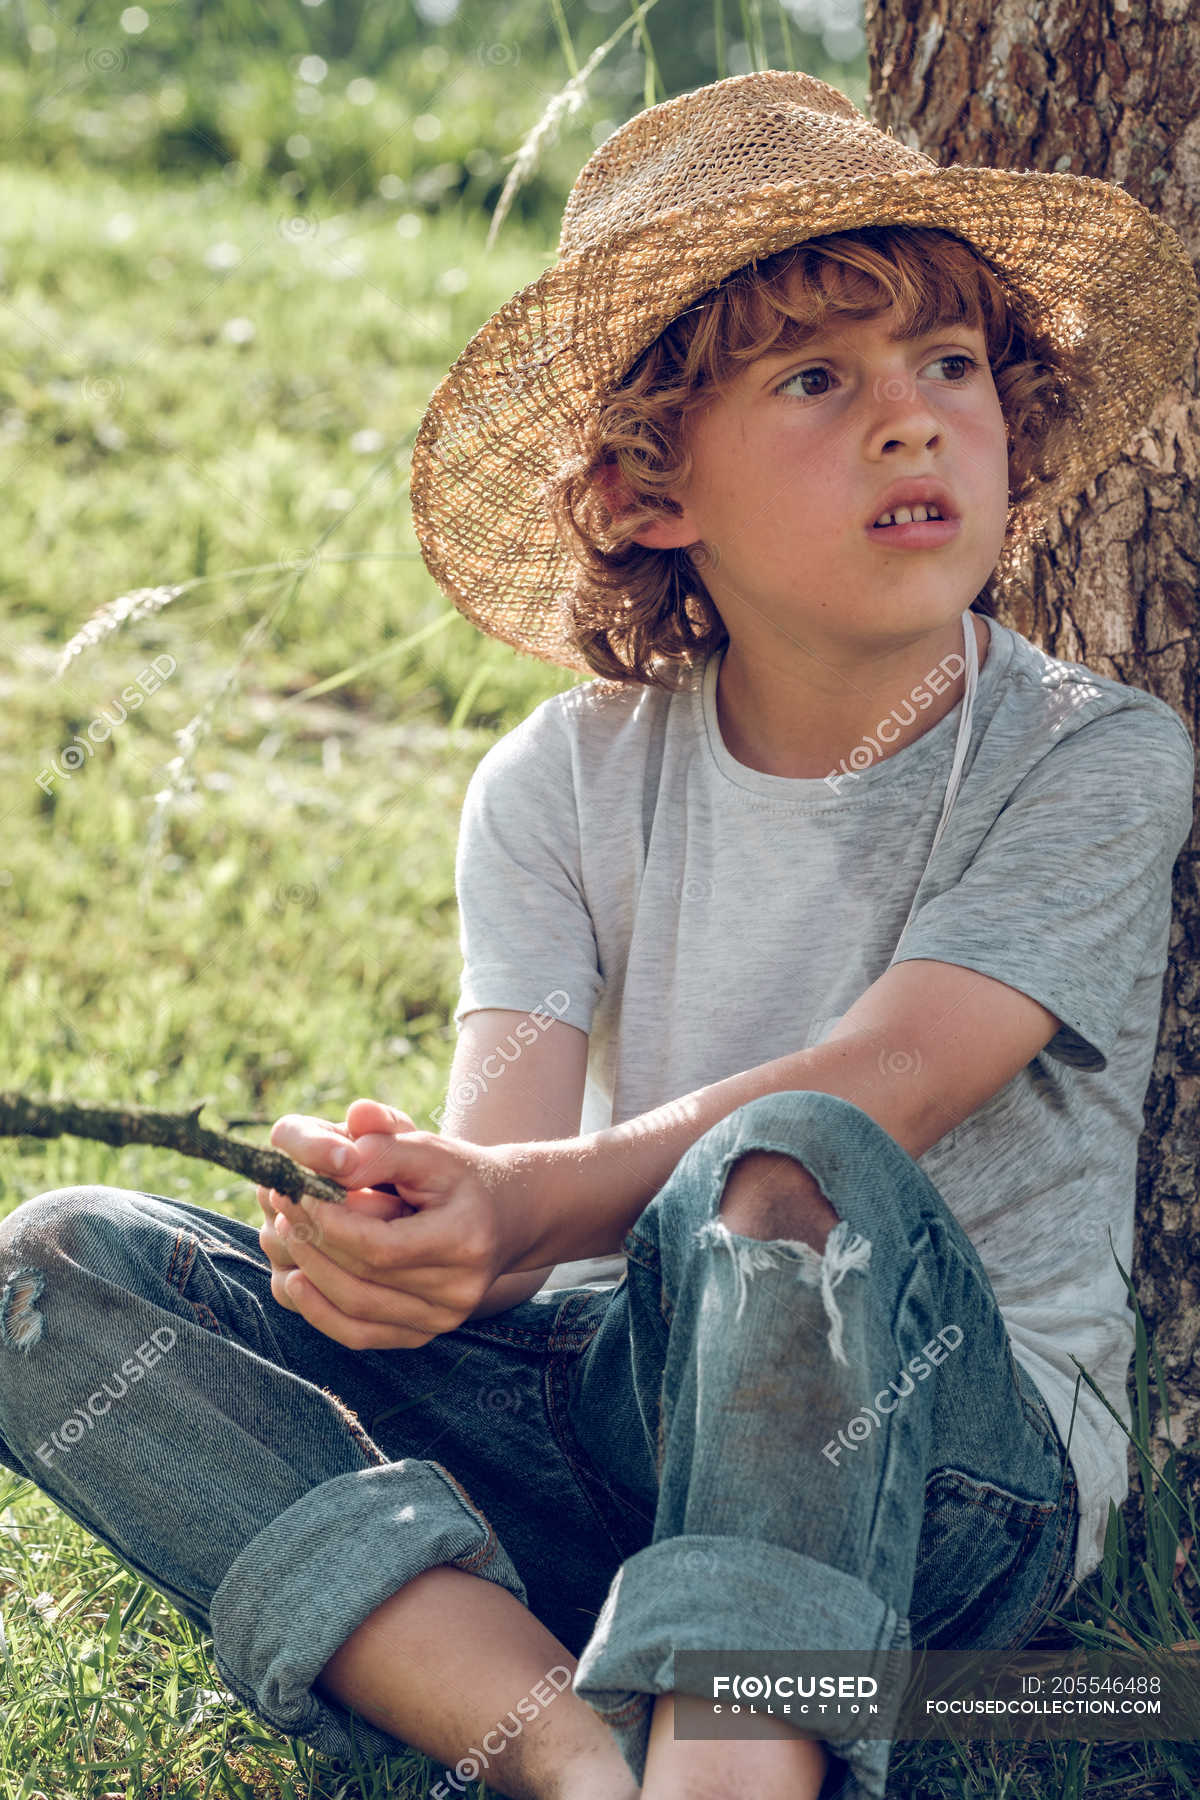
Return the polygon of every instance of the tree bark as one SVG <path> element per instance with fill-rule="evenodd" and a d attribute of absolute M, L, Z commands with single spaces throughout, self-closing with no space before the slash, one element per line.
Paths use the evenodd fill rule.
<path fill-rule="evenodd" d="M 1070 173 L 1115 182 L 1173 227 L 1196 263 L 1200 240 L 1200 0 L 1041 0 L 865 0 L 871 108 L 876 123 L 935 161 Z M 1195 353 L 1190 364 L 1116 464 L 1059 513 L 1045 544 L 1030 552 L 994 610 L 996 616 L 1047 652 L 1160 696 L 1181 715 L 1196 739 L 1200 686 L 1196 629 L 1200 551 L 1200 414 Z M 1196 1492 L 1200 1471 L 1200 1205 L 1200 846 L 1195 829 L 1176 866 L 1170 964 L 1140 1147 L 1133 1282 L 1166 1375 L 1171 1417 L 1162 1420 L 1151 1383 L 1154 1461 L 1160 1470 L 1172 1445 L 1196 1444 L 1176 1465 L 1182 1491 Z"/>

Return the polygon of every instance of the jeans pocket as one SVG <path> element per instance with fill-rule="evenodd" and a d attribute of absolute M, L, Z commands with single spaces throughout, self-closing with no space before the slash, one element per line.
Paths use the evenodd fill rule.
<path fill-rule="evenodd" d="M 958 1469 L 942 1467 L 928 1476 L 910 1619 L 914 1643 L 930 1648 L 1008 1648 L 1034 1616 L 1059 1557 L 1058 1505 L 1055 1499 L 1038 1501 Z M 1072 1497 L 1064 1490 L 1063 1505 Z"/>

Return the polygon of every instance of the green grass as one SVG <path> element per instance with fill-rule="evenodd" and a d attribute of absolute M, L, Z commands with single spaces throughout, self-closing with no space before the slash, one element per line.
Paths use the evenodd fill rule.
<path fill-rule="evenodd" d="M 251 1136 L 287 1110 L 335 1115 L 359 1093 L 399 1103 L 425 1126 L 445 1094 L 459 966 L 452 871 L 458 811 L 469 774 L 488 745 L 573 676 L 514 655 L 469 627 L 435 588 L 418 556 L 407 505 L 407 449 L 429 392 L 480 322 L 553 260 L 553 237 L 515 213 L 485 254 L 486 218 L 465 198 L 440 213 L 366 197 L 337 208 L 306 199 L 305 230 L 288 229 L 293 197 L 223 180 L 148 179 L 115 165 L 8 168 L 4 225 L 6 359 L 0 379 L 0 455 L 7 514 L 0 555 L 7 604 L 0 667 L 0 885 L 6 966 L 0 1024 L 5 1086 L 32 1093 L 181 1107 L 209 1097 L 212 1123 L 245 1118 Z M 201 1635 L 30 1484 L 0 1479 L 0 1606 L 6 1633 L 0 1726 L 0 1800 L 300 1795 L 339 1800 L 426 1793 L 428 1765 L 419 1756 L 359 1781 L 271 1732 L 223 1693 Z M 898 1745 L 889 1792 L 897 1795 L 1068 1800 L 1079 1794 L 1200 1796 L 1200 1745 Z M 1197 1642 L 1195 1561 L 1176 1575 L 1177 1545 L 1196 1536 L 1195 1512 L 1148 1432 L 1148 1346 L 1140 1335 L 1134 1436 L 1149 1519 L 1143 1542 L 1118 1519 L 1105 1563 L 1066 1615 L 1078 1626 L 1148 1643 Z M 258 1224 L 250 1184 L 162 1150 L 0 1139 L 0 1216 L 47 1188 L 96 1181 L 167 1193 Z M 120 595 L 168 583 L 185 587 L 173 603 L 130 621 L 53 675 L 62 647 L 94 612 Z M 75 772 L 37 780 L 157 658 L 177 667 Z M 204 729 L 177 769 L 178 734 L 199 718 Z M 565 133 L 564 157 L 577 167 L 590 145 Z M 322 545 L 320 562 L 270 571 Z"/>
<path fill-rule="evenodd" d="M 4 907 L 3 1084 L 27 1092 L 178 1107 L 210 1095 L 212 1119 L 260 1118 L 257 1140 L 283 1111 L 341 1114 L 358 1093 L 394 1101 L 425 1125 L 446 1091 L 459 963 L 452 870 L 459 809 L 471 770 L 493 739 L 574 678 L 484 638 L 439 594 L 420 561 L 407 507 L 407 449 L 429 392 L 476 326 L 553 256 L 513 219 L 490 254 L 454 214 L 428 218 L 414 237 L 367 208 L 297 246 L 276 228 L 279 211 L 224 189 L 137 185 L 83 170 L 65 188 L 44 171 L 10 170 L 5 237 L 11 271 L 10 357 L 0 409 L 9 521 L 0 556 L 8 604 L 2 639 L 0 904 Z M 358 1794 L 327 1772 L 309 1786 L 311 1757 L 220 1702 L 221 1684 L 192 1628 L 29 1485 L 8 1483 L 0 1594 L 8 1641 L 0 1795 L 157 1795 L 168 1770 L 180 1793 Z M 0 1142 L 0 1216 L 48 1187 L 102 1181 L 171 1194 L 258 1224 L 251 1184 L 167 1152 L 66 1140 Z M 128 590 L 205 577 L 168 606 L 121 628 L 53 674 L 62 647 L 97 609 Z M 164 656 L 179 666 L 72 774 L 36 781 L 140 675 Z M 160 810 L 179 731 L 212 707 L 189 770 L 195 787 Z M 297 573 L 232 580 L 219 572 L 306 556 L 324 535 L 325 561 Z M 213 271 L 204 253 L 227 242 L 244 252 L 237 266 Z M 246 343 L 221 335 L 230 317 L 256 324 Z M 362 672 L 310 700 L 307 690 L 358 666 Z M 135 218 L 136 232 L 113 239 L 110 220 Z M 379 448 L 353 447 L 362 431 L 379 433 Z"/>
<path fill-rule="evenodd" d="M 330 44 L 321 28 L 333 7 L 287 6 L 288 50 L 265 43 L 260 20 L 220 22 L 222 0 L 203 0 L 199 31 L 173 43 L 168 28 L 180 26 L 180 6 L 161 7 L 145 35 L 129 36 L 110 18 L 86 8 L 77 27 L 60 14 L 22 33 L 13 10 L 0 9 L 0 141 L 28 167 L 44 166 L 68 183 L 87 169 L 110 169 L 121 179 L 198 180 L 212 174 L 249 197 L 285 196 L 301 211 L 390 202 L 433 209 L 456 195 L 472 208 L 495 205 L 513 145 L 559 86 L 557 35 L 539 0 L 521 0 L 500 15 L 476 6 L 477 18 L 460 16 L 449 31 L 431 32 L 403 8 L 371 7 L 372 20 L 393 28 L 373 54 Z M 520 211 L 550 228 L 580 161 L 571 134 L 549 152 L 521 194 Z M 620 93 L 602 76 L 580 117 L 587 124 L 620 104 Z M 589 41 L 621 28 L 619 16 L 589 21 Z"/>
<path fill-rule="evenodd" d="M 450 216 L 405 239 L 371 218 L 344 220 L 336 257 L 358 257 L 362 273 L 342 279 L 321 243 L 298 250 L 277 231 L 270 211 L 223 194 L 123 190 L 110 178 L 77 179 L 64 194 L 46 174 L 11 176 L 8 245 L 20 278 L 8 312 L 13 374 L 3 413 L 9 523 L 0 556 L 9 609 L 3 637 L 4 840 L 0 868 L 9 961 L 4 1001 L 8 1080 L 31 1091 L 112 1094 L 164 1104 L 210 1090 L 218 1106 L 244 1112 L 324 1106 L 368 1090 L 424 1113 L 442 1097 L 458 968 L 452 872 L 457 811 L 470 771 L 492 738 L 574 677 L 483 638 L 437 591 L 420 561 L 407 507 L 407 445 L 434 382 L 485 315 L 544 266 L 544 252 L 516 232 L 484 259 Z M 208 573 L 169 606 L 127 624 L 53 674 L 62 646 L 96 609 L 129 591 Z M 32 1154 L 0 1146 L 0 1196 L 113 1166 L 104 1149 L 63 1143 Z M 72 772 L 62 752 L 103 713 L 118 720 L 122 692 L 173 657 L 178 668 Z M 189 769 L 195 791 L 158 806 L 178 733 L 200 714 L 207 722 Z M 160 1151 L 119 1156 L 121 1177 L 140 1183 L 174 1167 Z M 198 1200 L 228 1199 L 230 1184 L 197 1165 L 179 1173 Z M 304 558 L 323 539 L 317 565 L 233 581 L 220 572 Z M 239 266 L 214 275 L 204 253 L 224 243 L 243 250 Z M 214 1057 L 210 1028 L 212 994 L 220 991 L 225 1042 Z M 251 342 L 231 342 L 221 328 L 232 317 L 256 327 Z M 109 241 L 111 219 L 136 216 L 136 239 Z M 52 254 L 39 249 L 34 222 L 50 213 Z M 463 291 L 435 292 L 447 270 L 458 270 Z M 305 691 L 358 668 L 314 699 Z"/>

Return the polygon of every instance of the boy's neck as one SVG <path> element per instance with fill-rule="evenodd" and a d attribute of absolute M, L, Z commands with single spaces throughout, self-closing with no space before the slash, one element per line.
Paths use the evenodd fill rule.
<path fill-rule="evenodd" d="M 961 701 L 965 690 L 961 615 L 948 626 L 924 641 L 868 659 L 847 659 L 841 668 L 827 658 L 820 661 L 798 649 L 786 660 L 779 654 L 779 642 L 745 644 L 730 638 L 722 659 L 716 693 L 717 720 L 726 750 L 738 762 L 761 773 L 796 779 L 822 779 L 846 764 L 857 772 L 896 753 L 925 734 Z M 980 671 L 990 650 L 990 632 L 985 619 L 972 613 Z"/>

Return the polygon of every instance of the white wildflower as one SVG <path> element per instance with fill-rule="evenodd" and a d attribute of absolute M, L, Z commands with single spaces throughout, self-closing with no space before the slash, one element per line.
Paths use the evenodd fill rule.
<path fill-rule="evenodd" d="M 543 147 L 555 141 L 562 118 L 577 111 L 582 103 L 588 79 L 595 68 L 630 29 L 639 24 L 649 7 L 643 0 L 617 30 L 594 50 L 582 68 L 551 101 L 544 114 L 520 146 L 494 213 L 485 247 L 491 249 L 500 226 L 523 179 L 536 165 Z"/>
<path fill-rule="evenodd" d="M 55 676 L 60 676 L 74 657 L 101 641 L 128 621 L 135 620 L 162 609 L 185 591 L 182 585 L 165 585 L 156 587 L 135 589 L 102 606 L 64 648 L 56 665 Z"/>
<path fill-rule="evenodd" d="M 522 182 L 537 166 L 542 150 L 555 142 L 563 118 L 578 111 L 584 99 L 587 79 L 608 46 L 602 45 L 594 52 L 577 75 L 571 78 L 560 92 L 554 96 L 538 121 L 519 147 L 494 212 L 485 245 L 486 251 L 492 248 L 500 227 Z"/>

